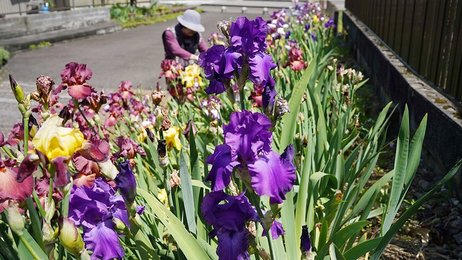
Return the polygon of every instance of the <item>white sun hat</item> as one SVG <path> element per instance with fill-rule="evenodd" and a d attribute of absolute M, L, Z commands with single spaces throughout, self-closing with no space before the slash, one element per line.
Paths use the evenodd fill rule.
<path fill-rule="evenodd" d="M 199 13 L 197 11 L 193 10 L 186 10 L 182 16 L 177 17 L 177 19 L 181 25 L 185 26 L 187 28 L 197 32 L 204 32 L 205 30 L 204 26 L 201 23 L 201 17 Z"/>

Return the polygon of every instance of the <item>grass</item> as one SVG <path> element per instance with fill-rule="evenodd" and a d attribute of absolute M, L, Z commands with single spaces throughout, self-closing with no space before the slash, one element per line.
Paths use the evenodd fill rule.
<path fill-rule="evenodd" d="M 161 15 L 154 17 L 148 17 L 138 18 L 124 22 L 121 22 L 120 25 L 124 28 L 132 28 L 144 25 L 150 25 L 161 22 L 164 22 L 175 18 L 182 14 L 182 12 L 177 12 L 179 13 L 173 13 Z"/>
<path fill-rule="evenodd" d="M 29 49 L 36 49 L 41 48 L 48 47 L 52 45 L 50 42 L 46 41 L 41 41 L 41 42 L 37 44 L 33 44 L 29 45 Z"/>

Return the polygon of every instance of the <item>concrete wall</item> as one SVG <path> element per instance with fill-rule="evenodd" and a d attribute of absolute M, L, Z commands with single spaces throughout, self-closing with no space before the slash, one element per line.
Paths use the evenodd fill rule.
<path fill-rule="evenodd" d="M 110 21 L 109 7 L 100 7 L 96 8 L 85 8 L 73 10 L 57 12 L 52 12 L 44 14 L 37 14 L 17 17 L 5 18 L 0 18 L 0 39 L 7 39 L 24 36 L 59 30 L 82 28 L 87 26 Z"/>
<path fill-rule="evenodd" d="M 409 105 L 411 125 L 415 130 L 424 115 L 428 113 L 428 122 L 424 146 L 427 153 L 425 160 L 431 163 L 432 168 L 438 172 L 445 173 L 462 157 L 462 112 L 459 104 L 453 102 L 437 91 L 424 81 L 416 76 L 379 38 L 358 19 L 346 10 L 343 15 L 343 25 L 348 35 L 348 43 L 352 50 L 356 60 L 366 68 L 368 75 L 377 89 L 378 94 L 383 102 L 390 100 L 399 105 L 399 109 L 402 113 L 405 104 Z M 460 188 L 460 175 L 457 179 Z"/>
<path fill-rule="evenodd" d="M 57 7 L 62 8 L 65 6 L 72 8 L 77 7 L 86 7 L 93 6 L 110 5 L 118 3 L 124 4 L 129 3 L 129 0 L 54 0 L 52 3 L 52 7 Z M 20 11 L 22 15 L 26 15 L 26 12 L 31 10 L 31 6 L 29 4 L 35 0 L 0 0 L 0 17 L 5 14 L 12 14 L 19 15 Z M 149 3 L 149 0 L 139 0 L 138 2 L 143 2 Z"/>

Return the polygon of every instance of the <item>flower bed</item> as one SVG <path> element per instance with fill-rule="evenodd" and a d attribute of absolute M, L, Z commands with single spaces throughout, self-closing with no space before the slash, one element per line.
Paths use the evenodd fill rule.
<path fill-rule="evenodd" d="M 0 195 L 2 210 L 2 255 L 41 259 L 69 257 L 99 259 L 125 258 L 154 259 L 167 257 L 182 259 L 246 259 L 251 257 L 267 259 L 357 258 L 368 254 L 378 258 L 395 233 L 432 193 L 458 171 L 454 169 L 430 191 L 395 219 L 417 168 L 426 125 L 425 118 L 414 135 L 410 134 L 407 112 L 403 117 L 393 169 L 371 183 L 371 177 L 382 149 L 389 116 L 390 104 L 386 106 L 370 129 L 363 127 L 357 113 L 355 92 L 365 83 L 360 72 L 343 67 L 337 60 L 333 21 L 321 13 L 318 4 L 299 5 L 290 13 L 285 10 L 275 12 L 268 23 L 259 17 L 252 21 L 245 17 L 218 23 L 223 36 L 213 35 L 210 39 L 216 44 L 200 55 L 199 63 L 185 66 L 172 61 L 162 61 L 162 68 L 168 94 L 159 86 L 147 95 L 135 93 L 130 82 L 122 82 L 115 93 L 98 92 L 89 84 L 93 73 L 85 64 L 69 63 L 61 73 L 61 82 L 56 88 L 51 77 L 39 76 L 35 93 L 26 94 L 11 76 L 10 82 L 23 118 L 7 137 L 0 135 L 2 149 Z M 372 232 L 370 222 L 381 215 L 380 232 Z M 66 103 L 58 98 L 66 92 L 71 100 Z"/>

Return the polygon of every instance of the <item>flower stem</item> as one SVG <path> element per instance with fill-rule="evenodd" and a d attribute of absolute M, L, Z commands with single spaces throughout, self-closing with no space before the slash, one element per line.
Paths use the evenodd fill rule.
<path fill-rule="evenodd" d="M 248 196 L 251 202 L 255 207 L 257 211 L 257 213 L 260 219 L 264 219 L 264 215 L 262 210 L 260 206 L 260 199 L 257 195 L 253 194 L 250 194 L 250 196 Z M 270 251 L 271 258 L 269 259 L 276 259 L 275 256 L 272 244 L 272 240 L 270 236 L 270 230 L 267 230 L 266 234 L 266 238 L 267 238 Z M 261 226 L 265 229 L 264 225 L 261 222 Z"/>
<path fill-rule="evenodd" d="M 28 109 L 23 115 L 23 122 L 24 134 L 23 138 L 24 148 L 24 156 L 26 156 L 28 152 L 28 148 L 29 130 L 29 120 L 30 112 Z"/>
<path fill-rule="evenodd" d="M 76 99 L 74 99 L 74 106 L 77 107 L 78 110 L 88 125 L 95 135 L 99 135 L 98 134 L 95 129 L 93 125 L 91 123 L 87 118 L 83 112 Z"/>
<path fill-rule="evenodd" d="M 244 99 L 245 94 L 244 87 L 240 87 L 239 90 L 240 101 L 241 107 L 241 111 L 242 111 L 246 110 L 245 101 L 245 97 Z"/>
<path fill-rule="evenodd" d="M 14 158 L 16 157 L 12 154 L 11 150 L 6 148 L 6 146 L 3 146 L 2 149 L 10 158 Z"/>

